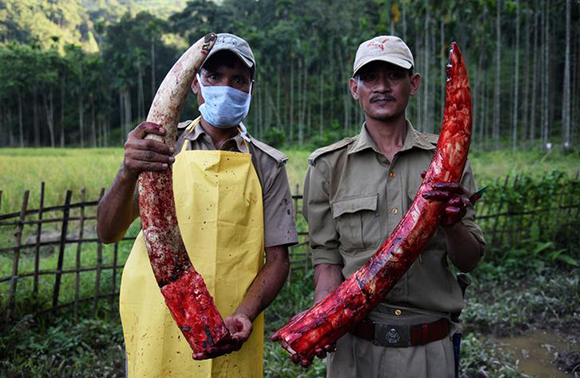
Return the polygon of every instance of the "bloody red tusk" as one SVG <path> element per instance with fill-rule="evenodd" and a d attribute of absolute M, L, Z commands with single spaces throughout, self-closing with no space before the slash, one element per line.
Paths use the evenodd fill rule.
<path fill-rule="evenodd" d="M 139 175 L 139 202 L 143 233 L 147 251 L 155 277 L 170 311 L 173 317 L 195 354 L 201 354 L 223 339 L 229 337 L 229 333 L 201 276 L 195 270 L 189 258 L 178 227 L 172 183 L 172 169 L 161 172 L 145 171 Z M 157 91 L 146 120 L 163 126 L 167 131 L 164 138 L 151 134 L 146 138 L 162 141 L 173 146 L 176 139 L 178 121 L 193 78 L 218 37 L 212 32 L 198 41 L 185 52 L 170 70 Z"/>

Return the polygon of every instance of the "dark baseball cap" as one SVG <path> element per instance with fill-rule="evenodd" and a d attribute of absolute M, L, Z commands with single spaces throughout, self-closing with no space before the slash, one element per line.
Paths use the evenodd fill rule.
<path fill-rule="evenodd" d="M 240 58 L 240 59 L 250 70 L 255 71 L 255 60 L 254 55 L 248 43 L 243 39 L 235 35 L 227 33 L 217 33 L 217 39 L 213 47 L 210 51 L 205 60 L 206 61 L 215 53 L 225 50 L 230 51 Z"/>

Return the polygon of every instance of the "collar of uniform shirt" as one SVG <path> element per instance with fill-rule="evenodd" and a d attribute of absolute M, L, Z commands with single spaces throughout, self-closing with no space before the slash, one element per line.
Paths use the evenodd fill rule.
<path fill-rule="evenodd" d="M 437 147 L 427 140 L 427 134 L 421 133 L 414 129 L 410 121 L 407 120 L 407 134 L 403 146 L 399 152 L 405 151 L 415 147 L 426 150 L 433 150 Z M 380 153 L 375 143 L 370 136 L 366 128 L 365 122 L 363 123 L 360 134 L 347 153 L 350 154 L 359 152 L 369 148 L 372 148 L 375 152 Z"/>
<path fill-rule="evenodd" d="M 187 134 L 183 137 L 193 142 L 202 137 L 202 142 L 208 144 L 213 147 L 213 142 L 211 141 L 211 137 L 207 134 L 201 125 L 197 125 L 193 130 L 187 132 Z M 226 150 L 230 146 L 232 142 L 235 142 L 236 150 L 235 152 L 239 152 L 248 153 L 246 144 L 241 134 L 239 132 L 235 136 L 229 139 L 223 143 L 221 150 Z M 249 142 L 251 144 L 251 138 Z"/>

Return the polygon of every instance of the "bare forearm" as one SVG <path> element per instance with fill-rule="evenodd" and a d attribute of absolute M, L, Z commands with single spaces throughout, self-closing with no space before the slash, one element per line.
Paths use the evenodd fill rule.
<path fill-rule="evenodd" d="M 317 303 L 322 300 L 338 287 L 343 282 L 344 278 L 342 274 L 342 268 L 340 265 L 326 264 L 320 264 L 315 266 L 314 271 L 314 281 L 315 287 L 314 302 Z"/>
<path fill-rule="evenodd" d="M 460 221 L 452 226 L 444 226 L 444 229 L 447 236 L 447 248 L 449 257 L 452 263 L 462 272 L 468 272 L 472 270 L 477 266 L 482 254 L 482 246 Z"/>
<path fill-rule="evenodd" d="M 134 194 L 137 180 L 135 176 L 128 173 L 122 168 L 117 175 L 113 183 L 99 203 L 97 211 L 97 232 L 99 237 L 103 242 L 108 243 L 116 242 L 121 239 L 128 228 L 138 214 L 138 207 L 134 201 Z"/>
<path fill-rule="evenodd" d="M 283 286 L 287 278 L 289 269 L 289 262 L 287 248 L 280 246 L 270 247 L 266 248 L 267 260 L 252 283 L 247 293 L 235 312 L 237 314 L 244 314 L 252 321 L 274 300 Z"/>

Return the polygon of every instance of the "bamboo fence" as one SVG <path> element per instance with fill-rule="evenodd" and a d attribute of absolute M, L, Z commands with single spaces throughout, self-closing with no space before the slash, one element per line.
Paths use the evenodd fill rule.
<path fill-rule="evenodd" d="M 94 233 L 96 221 L 96 207 L 104 192 L 103 188 L 98 199 L 86 201 L 86 190 L 81 190 L 79 202 L 72 202 L 72 191 L 66 191 L 64 203 L 58 206 L 44 207 L 45 195 L 45 186 L 42 182 L 39 199 L 39 208 L 30 210 L 29 205 L 30 190 L 24 192 L 20 212 L 0 215 L 0 236 L 10 235 L 8 229 L 14 231 L 13 246 L 7 247 L 0 245 L 0 256 L 4 261 L 8 261 L 7 256 L 12 254 L 12 266 L 11 275 L 0 277 L 0 305 L 5 314 L 3 321 L 14 320 L 18 299 L 23 297 L 22 302 L 42 303 L 40 307 L 33 307 L 33 313 L 55 312 L 61 309 L 72 307 L 76 318 L 79 313 L 79 306 L 84 303 L 92 303 L 92 313 L 97 313 L 99 300 L 108 299 L 112 305 L 118 295 L 119 278 L 124 262 L 119 260 L 119 246 L 130 246 L 135 236 L 126 236 L 112 246 L 112 263 L 103 264 L 103 244 Z M 62 280 L 64 275 L 74 275 L 73 287 L 74 299 L 62 301 Z M 88 266 L 82 264 L 83 253 L 88 247 L 95 248 L 95 263 Z M 89 293 L 82 293 L 82 278 L 86 272 L 94 272 L 95 276 L 91 279 L 92 289 Z M 27 260 L 33 260 L 32 269 L 21 271 L 21 258 L 24 253 Z M 19 282 L 23 282 L 32 280 L 32 289 L 25 293 L 19 290 Z M 103 290 L 103 272 L 111 271 L 108 290 Z M 42 259 L 51 258 L 56 266 L 41 270 Z M 65 267 L 65 256 L 69 257 L 74 252 L 74 267 Z M 48 239 L 43 231 L 50 226 L 52 230 Z M 40 291 L 46 297 L 47 289 L 50 289 L 50 298 L 40 298 Z M 50 250 L 48 258 L 43 250 Z M 42 283 L 44 290 L 38 290 Z M 58 234 L 55 239 L 55 228 Z M 20 313 L 15 316 L 26 315 Z"/>
<path fill-rule="evenodd" d="M 85 190 L 81 190 L 78 203 L 72 201 L 72 192 L 67 190 L 63 205 L 45 207 L 45 187 L 43 182 L 40 189 L 39 206 L 35 209 L 29 209 L 30 190 L 24 191 L 20 211 L 0 216 L 0 257 L 3 264 L 13 263 L 9 274 L 0 278 L 0 307 L 6 315 L 0 321 L 11 322 L 29 314 L 52 313 L 71 308 L 77 318 L 80 310 L 89 308 L 93 315 L 98 312 L 102 301 L 107 301 L 109 311 L 116 311 L 116 299 L 119 293 L 120 275 L 134 239 L 137 228 L 112 246 L 106 246 L 96 237 L 96 207 L 104 192 L 96 200 L 87 200 Z M 577 245 L 580 237 L 580 199 L 577 188 L 562 187 L 554 198 L 541 204 L 533 203 L 515 208 L 509 200 L 489 201 L 482 200 L 477 205 L 478 223 L 484 231 L 488 246 L 503 247 L 515 245 L 533 237 L 543 241 L 552 241 L 560 246 L 572 248 Z M 308 247 L 308 235 L 306 223 L 301 217 L 302 197 L 297 186 L 293 199 L 296 215 L 300 241 L 298 245 L 291 247 L 290 255 L 292 271 L 302 270 L 307 271 L 312 268 L 311 253 Z M 507 177 L 499 186 L 502 191 L 520 191 L 520 178 L 511 178 Z M 50 258 L 54 267 L 42 269 L 42 262 Z M 63 291 L 63 280 L 64 276 L 73 278 L 68 280 L 69 286 Z M 46 239 L 48 230 L 52 230 L 53 239 Z M 22 268 L 22 260 L 27 260 L 27 271 Z M 26 307 L 26 303 L 35 303 L 32 307 Z M 85 263 L 88 255 L 92 263 Z M 579 186 L 578 174 L 574 181 Z M 0 190 L 0 203 L 3 198 Z"/>

